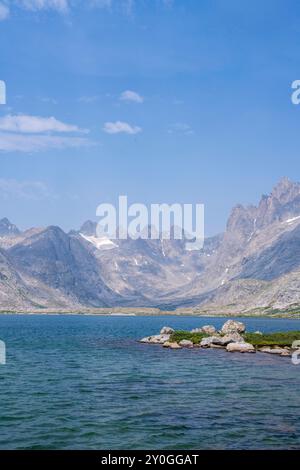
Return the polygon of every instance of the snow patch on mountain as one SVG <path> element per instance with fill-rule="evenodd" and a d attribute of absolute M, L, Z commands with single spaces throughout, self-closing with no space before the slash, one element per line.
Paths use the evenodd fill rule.
<path fill-rule="evenodd" d="M 117 247 L 119 246 L 116 244 L 111 240 L 107 237 L 101 237 L 89 236 L 85 235 L 82 233 L 80 233 L 80 236 L 90 243 L 94 245 L 98 250 L 107 249 L 113 249 Z"/>

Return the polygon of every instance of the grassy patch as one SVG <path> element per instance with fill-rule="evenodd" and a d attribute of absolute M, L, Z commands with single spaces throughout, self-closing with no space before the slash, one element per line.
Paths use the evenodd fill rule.
<path fill-rule="evenodd" d="M 172 342 L 179 342 L 182 340 L 189 340 L 193 342 L 193 344 L 197 344 L 204 338 L 208 336 L 210 336 L 204 333 L 192 333 L 188 331 L 176 331 L 171 335 L 170 340 Z"/>
<path fill-rule="evenodd" d="M 294 340 L 300 340 L 300 331 L 288 331 L 286 332 L 281 332 L 271 333 L 261 334 L 263 335 L 252 333 L 246 333 L 244 336 L 245 340 L 255 346 L 276 346 L 274 345 L 283 346 L 291 346 Z"/>

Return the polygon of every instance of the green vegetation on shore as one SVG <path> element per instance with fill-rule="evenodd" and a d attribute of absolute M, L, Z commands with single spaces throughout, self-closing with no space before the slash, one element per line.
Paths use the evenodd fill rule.
<path fill-rule="evenodd" d="M 300 340 L 300 331 L 285 331 L 287 332 L 266 333 L 262 334 L 250 333 L 246 333 L 243 335 L 246 342 L 248 342 L 254 346 L 291 346 L 294 340 Z"/>
<path fill-rule="evenodd" d="M 258 347 L 269 346 L 291 346 L 294 340 L 300 340 L 300 331 L 287 331 L 285 332 L 280 332 L 259 334 L 255 333 L 248 333 L 242 334 L 246 342 Z M 178 343 L 182 340 L 189 340 L 193 342 L 193 344 L 199 344 L 204 337 L 212 336 L 205 333 L 200 332 L 194 333 L 187 331 L 179 330 L 172 333 L 170 338 L 170 342 L 176 342 Z"/>
<path fill-rule="evenodd" d="M 189 331 L 175 331 L 175 332 L 171 334 L 169 342 L 175 342 L 179 343 L 182 340 L 189 340 L 193 342 L 193 344 L 197 344 L 201 342 L 202 339 L 209 336 L 208 334 L 200 332 L 194 333 L 193 333 Z"/>

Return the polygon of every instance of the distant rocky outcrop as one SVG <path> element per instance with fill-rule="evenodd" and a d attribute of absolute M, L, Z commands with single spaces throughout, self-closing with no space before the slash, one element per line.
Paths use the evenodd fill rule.
<path fill-rule="evenodd" d="M 186 348 L 193 349 L 197 348 L 206 349 L 222 349 L 232 353 L 257 353 L 255 352 L 265 353 L 287 357 L 294 356 L 298 357 L 300 351 L 299 347 L 300 331 L 290 331 L 270 333 L 254 332 L 246 332 L 245 324 L 241 322 L 232 320 L 228 320 L 222 327 L 220 331 L 211 336 L 202 329 L 206 327 L 197 328 L 199 331 L 195 332 L 195 329 L 191 331 L 176 331 L 169 327 L 163 327 L 173 332 L 169 335 L 154 335 L 141 339 L 139 343 L 160 345 L 165 348 L 174 349 L 179 349 Z"/>

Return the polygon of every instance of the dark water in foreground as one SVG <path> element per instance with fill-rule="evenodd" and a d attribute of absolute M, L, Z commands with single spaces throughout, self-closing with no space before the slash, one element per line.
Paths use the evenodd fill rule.
<path fill-rule="evenodd" d="M 183 330 L 209 323 L 219 326 L 225 321 L 221 318 L 159 317 L 24 316 L 0 316 L 0 338 L 6 342 L 8 355 L 7 366 L 0 366 L 0 449 L 159 449 L 300 448 L 300 366 L 292 365 L 289 358 L 281 358 L 259 353 L 251 355 L 231 354 L 218 350 L 190 350 L 170 351 L 159 346 L 138 344 L 136 340 L 146 335 L 156 333 L 166 324 Z M 249 330 L 261 329 L 267 331 L 300 329 L 300 320 L 262 319 L 243 319 Z"/>

